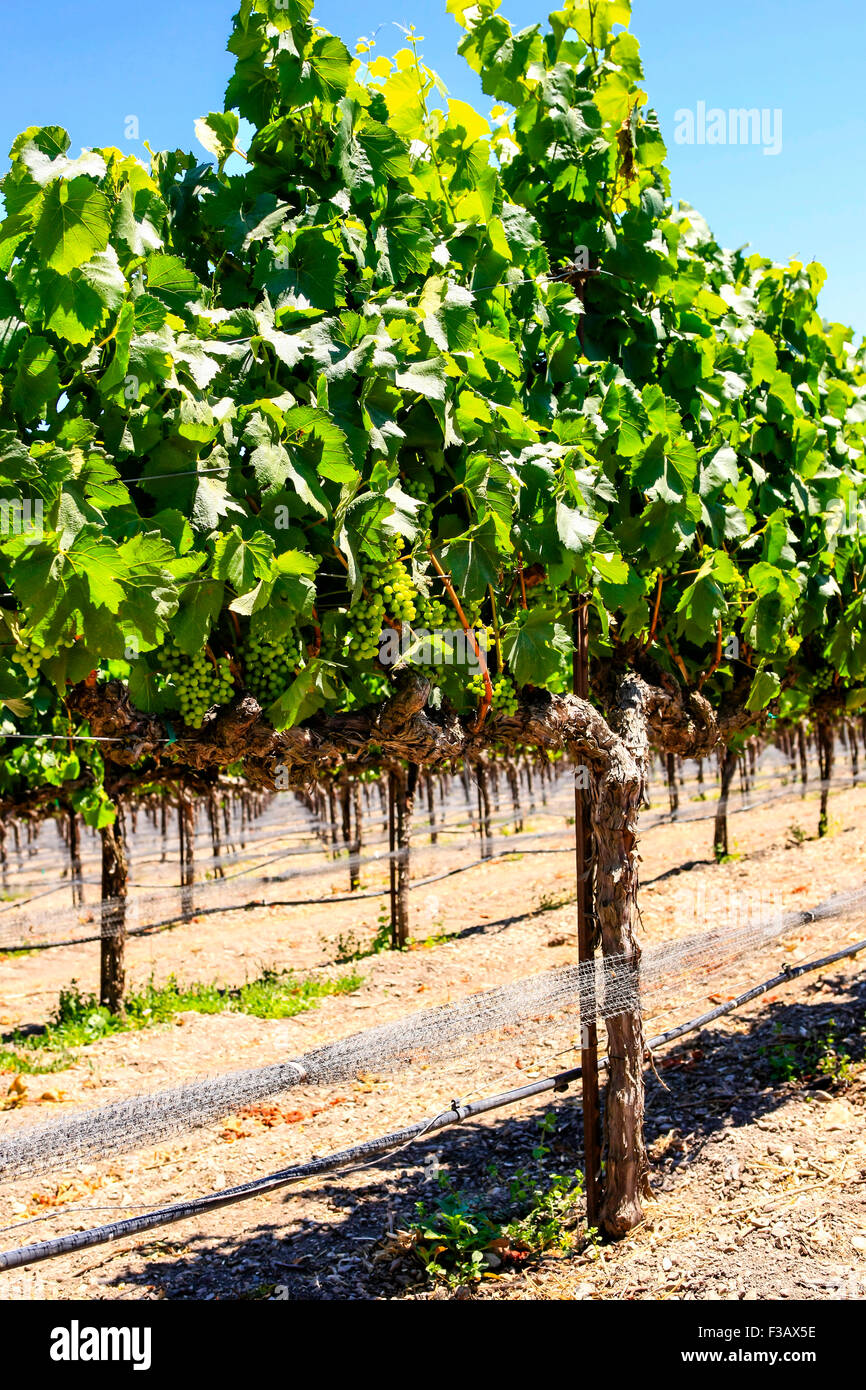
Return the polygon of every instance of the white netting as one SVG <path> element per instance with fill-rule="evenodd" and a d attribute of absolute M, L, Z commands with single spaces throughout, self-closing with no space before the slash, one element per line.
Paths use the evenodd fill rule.
<path fill-rule="evenodd" d="M 394 1070 L 483 1036 L 493 1040 L 502 1030 L 524 1025 L 541 1016 L 556 1015 L 558 1026 L 576 1028 L 580 1022 L 644 1008 L 650 995 L 688 974 L 713 968 L 813 920 L 841 917 L 866 908 L 866 888 L 835 896 L 809 911 L 740 920 L 645 951 L 639 964 L 624 957 L 610 957 L 549 972 L 361 1032 L 282 1063 L 200 1080 L 167 1090 L 142 1095 L 14 1134 L 0 1142 L 0 1179 L 19 1178 L 67 1165 L 86 1156 L 104 1156 L 159 1142 L 301 1084 L 310 1085 L 340 1082 L 364 1072 Z"/>

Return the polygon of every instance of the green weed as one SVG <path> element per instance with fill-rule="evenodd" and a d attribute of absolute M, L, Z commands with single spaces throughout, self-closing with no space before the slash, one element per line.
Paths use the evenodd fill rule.
<path fill-rule="evenodd" d="M 83 993 L 74 980 L 69 988 L 61 991 L 54 1015 L 41 1033 L 32 1036 L 15 1032 L 2 1040 L 13 1044 L 17 1049 L 57 1051 L 88 1045 L 106 1036 L 170 1021 L 177 1014 L 188 1011 L 209 1014 L 235 1012 L 266 1019 L 288 1018 L 313 1008 L 324 997 L 355 992 L 362 984 L 362 977 L 354 973 L 335 979 L 300 979 L 291 971 L 266 968 L 258 978 L 234 987 L 223 987 L 214 983 L 181 985 L 173 974 L 160 986 L 150 980 L 143 989 L 129 992 L 122 1015 L 114 1015 L 98 1003 L 95 995 Z M 0 1053 L 0 1057 L 18 1057 L 19 1053 Z"/>
<path fill-rule="evenodd" d="M 551 1149 L 542 1141 L 555 1131 L 556 1115 L 550 1111 L 539 1123 L 542 1140 L 532 1151 L 537 1164 L 535 1171 L 517 1170 L 508 1183 L 508 1201 L 499 1208 L 487 1206 L 482 1197 L 457 1193 L 447 1175 L 441 1172 L 438 1179 L 441 1194 L 431 1206 L 419 1201 L 416 1207 L 417 1219 L 410 1228 L 411 1248 L 430 1279 L 453 1288 L 477 1282 L 503 1264 L 518 1265 L 531 1257 L 553 1249 L 564 1251 L 573 1247 L 584 1180 L 580 1170 L 565 1175 L 545 1173 L 542 1164 Z M 487 1168 L 494 1184 L 501 1176 L 495 1164 Z"/>
<path fill-rule="evenodd" d="M 382 904 L 378 915 L 376 932 L 372 940 L 365 944 L 351 929 L 346 935 L 340 934 L 337 939 L 336 958 L 337 964 L 349 964 L 384 952 L 392 947 L 392 929 L 389 909 Z"/>
<path fill-rule="evenodd" d="M 41 1075 L 63 1070 L 72 1064 L 74 1059 L 66 1053 L 58 1057 L 39 1060 L 22 1052 L 0 1047 L 0 1073 L 7 1072 L 17 1074 Z"/>
<path fill-rule="evenodd" d="M 850 1054 L 837 1037 L 835 1020 L 831 1019 L 823 1032 L 803 1040 L 784 1038 L 781 1023 L 774 1024 L 776 1041 L 760 1050 L 766 1061 L 767 1071 L 773 1083 L 778 1085 L 797 1080 L 822 1080 L 839 1084 L 851 1078 L 853 1064 Z"/>

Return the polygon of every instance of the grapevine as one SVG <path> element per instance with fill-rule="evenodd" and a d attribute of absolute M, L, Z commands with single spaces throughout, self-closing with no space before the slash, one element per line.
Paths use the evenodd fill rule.
<path fill-rule="evenodd" d="M 268 786 L 279 763 L 298 786 L 379 766 L 476 758 L 508 743 L 508 717 L 526 709 L 521 734 L 546 749 L 582 747 L 597 783 L 595 876 L 606 951 L 637 959 L 637 817 L 648 749 L 701 757 L 731 744 L 787 700 L 802 716 L 866 696 L 866 536 L 849 519 L 863 506 L 866 359 L 844 326 L 824 322 L 818 304 L 824 269 L 721 248 L 696 212 L 672 202 L 663 133 L 647 98 L 627 0 L 573 0 L 542 25 L 514 31 L 495 0 L 452 0 L 460 53 L 503 118 L 496 123 L 441 95 L 412 31 L 395 57 L 354 55 L 313 19 L 311 0 L 243 0 L 228 45 L 236 60 L 223 105 L 196 124 L 203 153 L 154 153 L 146 165 L 110 147 L 75 159 L 62 126 L 29 127 L 12 146 L 0 227 L 0 482 L 7 508 L 45 503 L 42 539 L 0 532 L 0 562 L 9 641 L 0 660 L 0 697 L 26 739 L 78 717 L 84 736 L 110 740 L 88 766 L 95 784 L 126 758 L 158 777 L 164 742 L 175 765 L 230 767 Z M 487 691 L 478 670 L 429 663 L 438 707 L 376 660 L 383 629 L 458 627 L 437 586 L 442 578 L 474 631 L 495 623 L 492 710 L 472 724 L 466 705 Z M 639 1021 L 629 1034 L 612 1018 L 608 1102 L 613 1138 L 629 1134 L 644 1065 Z M 188 736 L 234 696 L 239 668 L 267 713 L 229 741 Z M 610 1170 L 614 1235 L 634 1221 L 644 1180 L 640 1142 Z M 585 595 L 593 702 L 570 701 L 574 595 Z M 242 640 L 245 622 L 287 637 Z M 736 637 L 737 656 L 718 658 L 720 637 Z M 187 728 L 159 727 L 176 710 Z"/>

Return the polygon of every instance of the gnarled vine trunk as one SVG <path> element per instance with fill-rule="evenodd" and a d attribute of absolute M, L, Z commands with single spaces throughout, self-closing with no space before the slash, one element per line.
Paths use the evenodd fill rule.
<path fill-rule="evenodd" d="M 828 800 L 834 762 L 834 731 L 832 725 L 823 721 L 818 724 L 816 738 L 821 786 L 818 837 L 824 837 L 829 829 L 828 809 Z"/>
<path fill-rule="evenodd" d="M 738 755 L 727 748 L 720 756 L 720 768 L 721 780 L 719 800 L 717 804 L 714 829 L 714 853 L 717 861 L 724 859 L 729 853 L 727 813 L 728 809 L 730 789 L 738 766 Z"/>
<path fill-rule="evenodd" d="M 641 951 L 636 936 L 639 863 L 637 848 L 637 826 L 649 756 L 648 730 L 642 682 L 629 677 L 621 684 L 610 722 L 619 738 L 611 743 L 607 765 L 597 782 L 593 818 L 596 868 L 596 905 L 603 956 L 623 956 L 638 971 Z M 609 1064 L 604 1119 L 605 1178 L 601 1222 L 604 1233 L 615 1239 L 623 1236 L 643 1219 L 641 1200 L 650 1195 L 647 1157 L 643 1131 L 644 1107 L 644 1039 L 641 1013 L 637 1011 L 606 1018 Z"/>

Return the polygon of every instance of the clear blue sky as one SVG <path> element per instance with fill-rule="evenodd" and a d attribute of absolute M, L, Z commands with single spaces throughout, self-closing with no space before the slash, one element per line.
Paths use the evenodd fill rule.
<path fill-rule="evenodd" d="M 634 0 L 632 28 L 641 41 L 650 101 L 658 110 L 668 145 L 674 195 L 699 207 L 724 245 L 746 244 L 775 259 L 819 259 L 830 271 L 821 304 L 826 317 L 853 325 L 859 338 L 866 330 L 866 179 L 863 174 L 866 127 L 862 96 L 866 7 L 863 0 L 839 0 L 817 7 L 812 0 L 730 0 L 722 7 L 705 0 Z M 68 127 L 75 147 L 114 144 L 143 154 L 142 146 L 125 138 L 125 117 L 139 117 L 141 136 L 154 147 L 194 146 L 193 123 L 197 116 L 219 108 L 231 61 L 225 49 L 234 0 L 149 0 L 146 5 L 123 5 L 114 0 L 43 0 L 29 6 L 5 0 L 0 68 L 0 146 L 4 157 L 16 134 L 27 125 L 55 123 Z M 455 95 L 472 99 L 478 94 L 474 76 L 456 55 L 457 27 L 445 11 L 445 0 L 369 0 L 364 4 L 319 0 L 317 18 L 348 43 L 380 26 L 378 50 L 390 54 L 401 42 L 393 21 L 412 23 L 425 35 L 424 55 Z M 675 144 L 675 113 L 702 101 L 709 107 L 782 109 L 782 152 L 774 158 L 751 146 Z M 517 27 L 538 21 L 549 9 L 537 0 L 505 0 L 503 11 Z"/>

